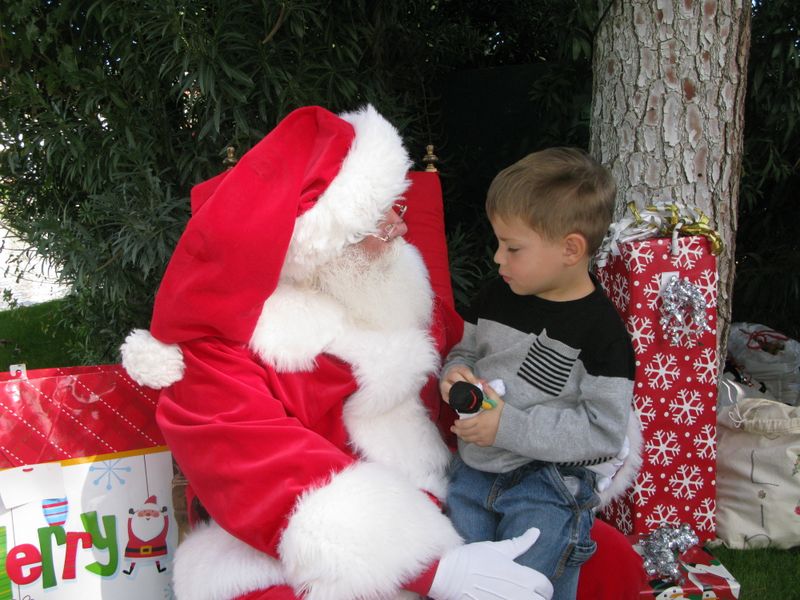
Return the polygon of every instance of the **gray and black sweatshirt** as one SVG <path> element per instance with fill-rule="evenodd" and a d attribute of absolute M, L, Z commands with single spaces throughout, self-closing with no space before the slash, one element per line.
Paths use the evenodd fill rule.
<path fill-rule="evenodd" d="M 494 280 L 483 288 L 465 314 L 464 336 L 447 357 L 441 373 L 458 363 L 469 366 L 480 379 L 502 379 L 506 385 L 505 403 L 494 446 L 482 447 L 459 440 L 459 453 L 467 464 L 479 470 L 498 473 L 510 471 L 533 460 L 588 465 L 617 455 L 622 447 L 632 403 L 635 360 L 630 338 L 615 308 L 593 277 L 595 291 L 575 301 L 553 302 L 531 295 L 517 295 L 500 279 Z"/>

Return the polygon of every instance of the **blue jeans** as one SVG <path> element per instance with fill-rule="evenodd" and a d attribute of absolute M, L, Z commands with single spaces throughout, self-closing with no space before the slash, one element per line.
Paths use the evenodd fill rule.
<path fill-rule="evenodd" d="M 534 461 L 507 473 L 485 473 L 469 467 L 456 455 L 450 467 L 450 481 L 447 498 L 448 513 L 455 527 L 467 543 L 482 541 L 497 541 L 517 537 L 534 525 L 542 531 L 539 539 L 529 550 L 517 558 L 516 562 L 538 570 L 550 579 L 555 589 L 553 600 L 575 600 L 580 566 L 595 552 L 596 544 L 589 536 L 594 517 L 593 509 L 599 502 L 594 490 L 596 474 L 582 467 L 557 467 L 553 464 Z"/>

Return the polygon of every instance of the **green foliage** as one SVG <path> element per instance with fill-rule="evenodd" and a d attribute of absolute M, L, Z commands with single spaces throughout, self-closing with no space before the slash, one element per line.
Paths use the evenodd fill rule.
<path fill-rule="evenodd" d="M 75 289 L 63 311 L 74 332 L 76 360 L 91 362 L 113 359 L 121 337 L 131 326 L 147 326 L 155 289 L 188 215 L 190 186 L 219 172 L 226 145 L 234 145 L 240 153 L 252 146 L 292 108 L 317 103 L 337 111 L 372 102 L 410 136 L 410 147 L 424 147 L 413 139 L 429 127 L 425 120 L 423 85 L 435 61 L 458 46 L 452 25 L 431 13 L 429 2 L 371 3 L 364 0 L 231 2 L 221 0 L 156 2 L 21 0 L 4 6 L 0 27 L 0 216 L 20 236 L 60 268 L 61 278 Z M 431 27 L 449 44 L 433 45 Z"/>
<path fill-rule="evenodd" d="M 489 245 L 489 240 L 487 236 L 474 235 L 474 230 L 469 230 L 462 223 L 458 223 L 449 234 L 447 240 L 450 272 L 456 305 L 460 307 L 467 306 L 477 292 L 477 285 L 493 270 L 492 251 Z"/>
<path fill-rule="evenodd" d="M 744 170 L 741 187 L 737 249 L 737 266 L 733 304 L 735 320 L 761 323 L 800 339 L 800 322 L 798 310 L 800 303 L 800 244 L 797 233 L 798 208 L 797 191 L 800 187 L 800 5 L 794 0 L 763 0 L 754 4 L 746 106 L 744 148 Z"/>
<path fill-rule="evenodd" d="M 539 148 L 557 145 L 570 145 L 588 148 L 590 129 L 590 115 L 592 84 L 592 49 L 594 33 L 602 16 L 596 11 L 600 2 L 581 0 L 570 4 L 557 7 L 546 17 L 543 27 L 560 33 L 557 44 L 545 61 L 547 68 L 532 87 L 530 94 L 531 104 L 539 121 L 544 125 L 539 142 Z"/>
<path fill-rule="evenodd" d="M 73 364 L 67 353 L 71 337 L 69 332 L 60 321 L 59 310 L 64 301 L 47 302 L 28 307 L 18 307 L 12 310 L 0 311 L 0 371 L 7 371 L 10 365 L 25 363 L 28 369 L 64 366 Z"/>
<path fill-rule="evenodd" d="M 497 270 L 491 259 L 494 238 L 483 210 L 486 189 L 499 171 L 531 152 L 554 145 L 588 147 L 592 76 L 591 40 L 599 18 L 595 0 L 577 0 L 573 2 L 516 0 L 500 3 L 488 3 L 477 0 L 461 0 L 451 18 L 474 33 L 468 39 L 478 39 L 484 48 L 480 53 L 466 52 L 455 70 L 440 69 L 442 74 L 433 87 L 441 109 L 438 134 L 434 136 L 439 153 L 443 158 L 442 175 L 450 244 L 451 267 L 457 305 L 461 306 L 473 295 L 478 283 Z"/>
<path fill-rule="evenodd" d="M 592 2 L 582 0 L 566 9 L 557 0 L 517 0 L 494 4 L 471 0 L 411 0 L 402 4 L 361 0 L 269 0 L 235 3 L 219 0 L 147 2 L 54 0 L 22 0 L 4 5 L 0 22 L 0 214 L 13 230 L 54 264 L 74 291 L 64 306 L 63 316 L 73 329 L 75 360 L 94 362 L 115 359 L 115 348 L 128 328 L 147 325 L 156 287 L 187 217 L 190 186 L 219 172 L 226 146 L 233 144 L 241 155 L 290 111 L 301 105 L 320 104 L 338 112 L 371 101 L 406 134 L 409 148 L 421 150 L 428 141 L 441 139 L 441 76 L 465 68 L 563 60 L 588 62 L 588 26 L 571 20 L 565 34 L 561 19 L 565 13 L 577 19 Z M 456 267 L 460 298 L 483 272 L 478 263 Z M 551 88 L 531 92 L 534 103 L 542 92 L 554 98 Z M 456 211 L 455 222 L 465 222 Z"/>

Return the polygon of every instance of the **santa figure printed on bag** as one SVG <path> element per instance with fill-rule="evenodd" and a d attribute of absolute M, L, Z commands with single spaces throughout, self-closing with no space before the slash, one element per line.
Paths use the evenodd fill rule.
<path fill-rule="evenodd" d="M 165 571 L 166 567 L 161 565 L 161 561 L 167 554 L 167 536 L 169 525 L 169 519 L 166 506 L 158 508 L 156 495 L 150 495 L 138 510 L 129 509 L 128 528 L 128 539 L 125 549 L 125 559 L 130 562 L 129 568 L 122 571 L 126 574 L 131 576 L 138 561 L 146 560 L 151 561 L 155 559 L 156 570 L 160 573 Z"/>

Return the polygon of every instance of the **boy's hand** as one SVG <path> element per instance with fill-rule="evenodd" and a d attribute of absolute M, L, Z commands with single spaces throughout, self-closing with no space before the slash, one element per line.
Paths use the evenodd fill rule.
<path fill-rule="evenodd" d="M 468 419 L 458 419 L 450 429 L 459 438 L 466 442 L 475 444 L 479 446 L 492 446 L 495 441 L 503 408 L 505 403 L 490 386 L 483 382 L 484 393 L 498 405 L 494 409 L 483 411 L 479 414 Z"/>
<path fill-rule="evenodd" d="M 440 382 L 440 392 L 444 401 L 449 402 L 449 395 L 450 389 L 457 381 L 465 381 L 476 385 L 480 382 L 471 369 L 465 365 L 454 365 L 447 370 Z"/>

